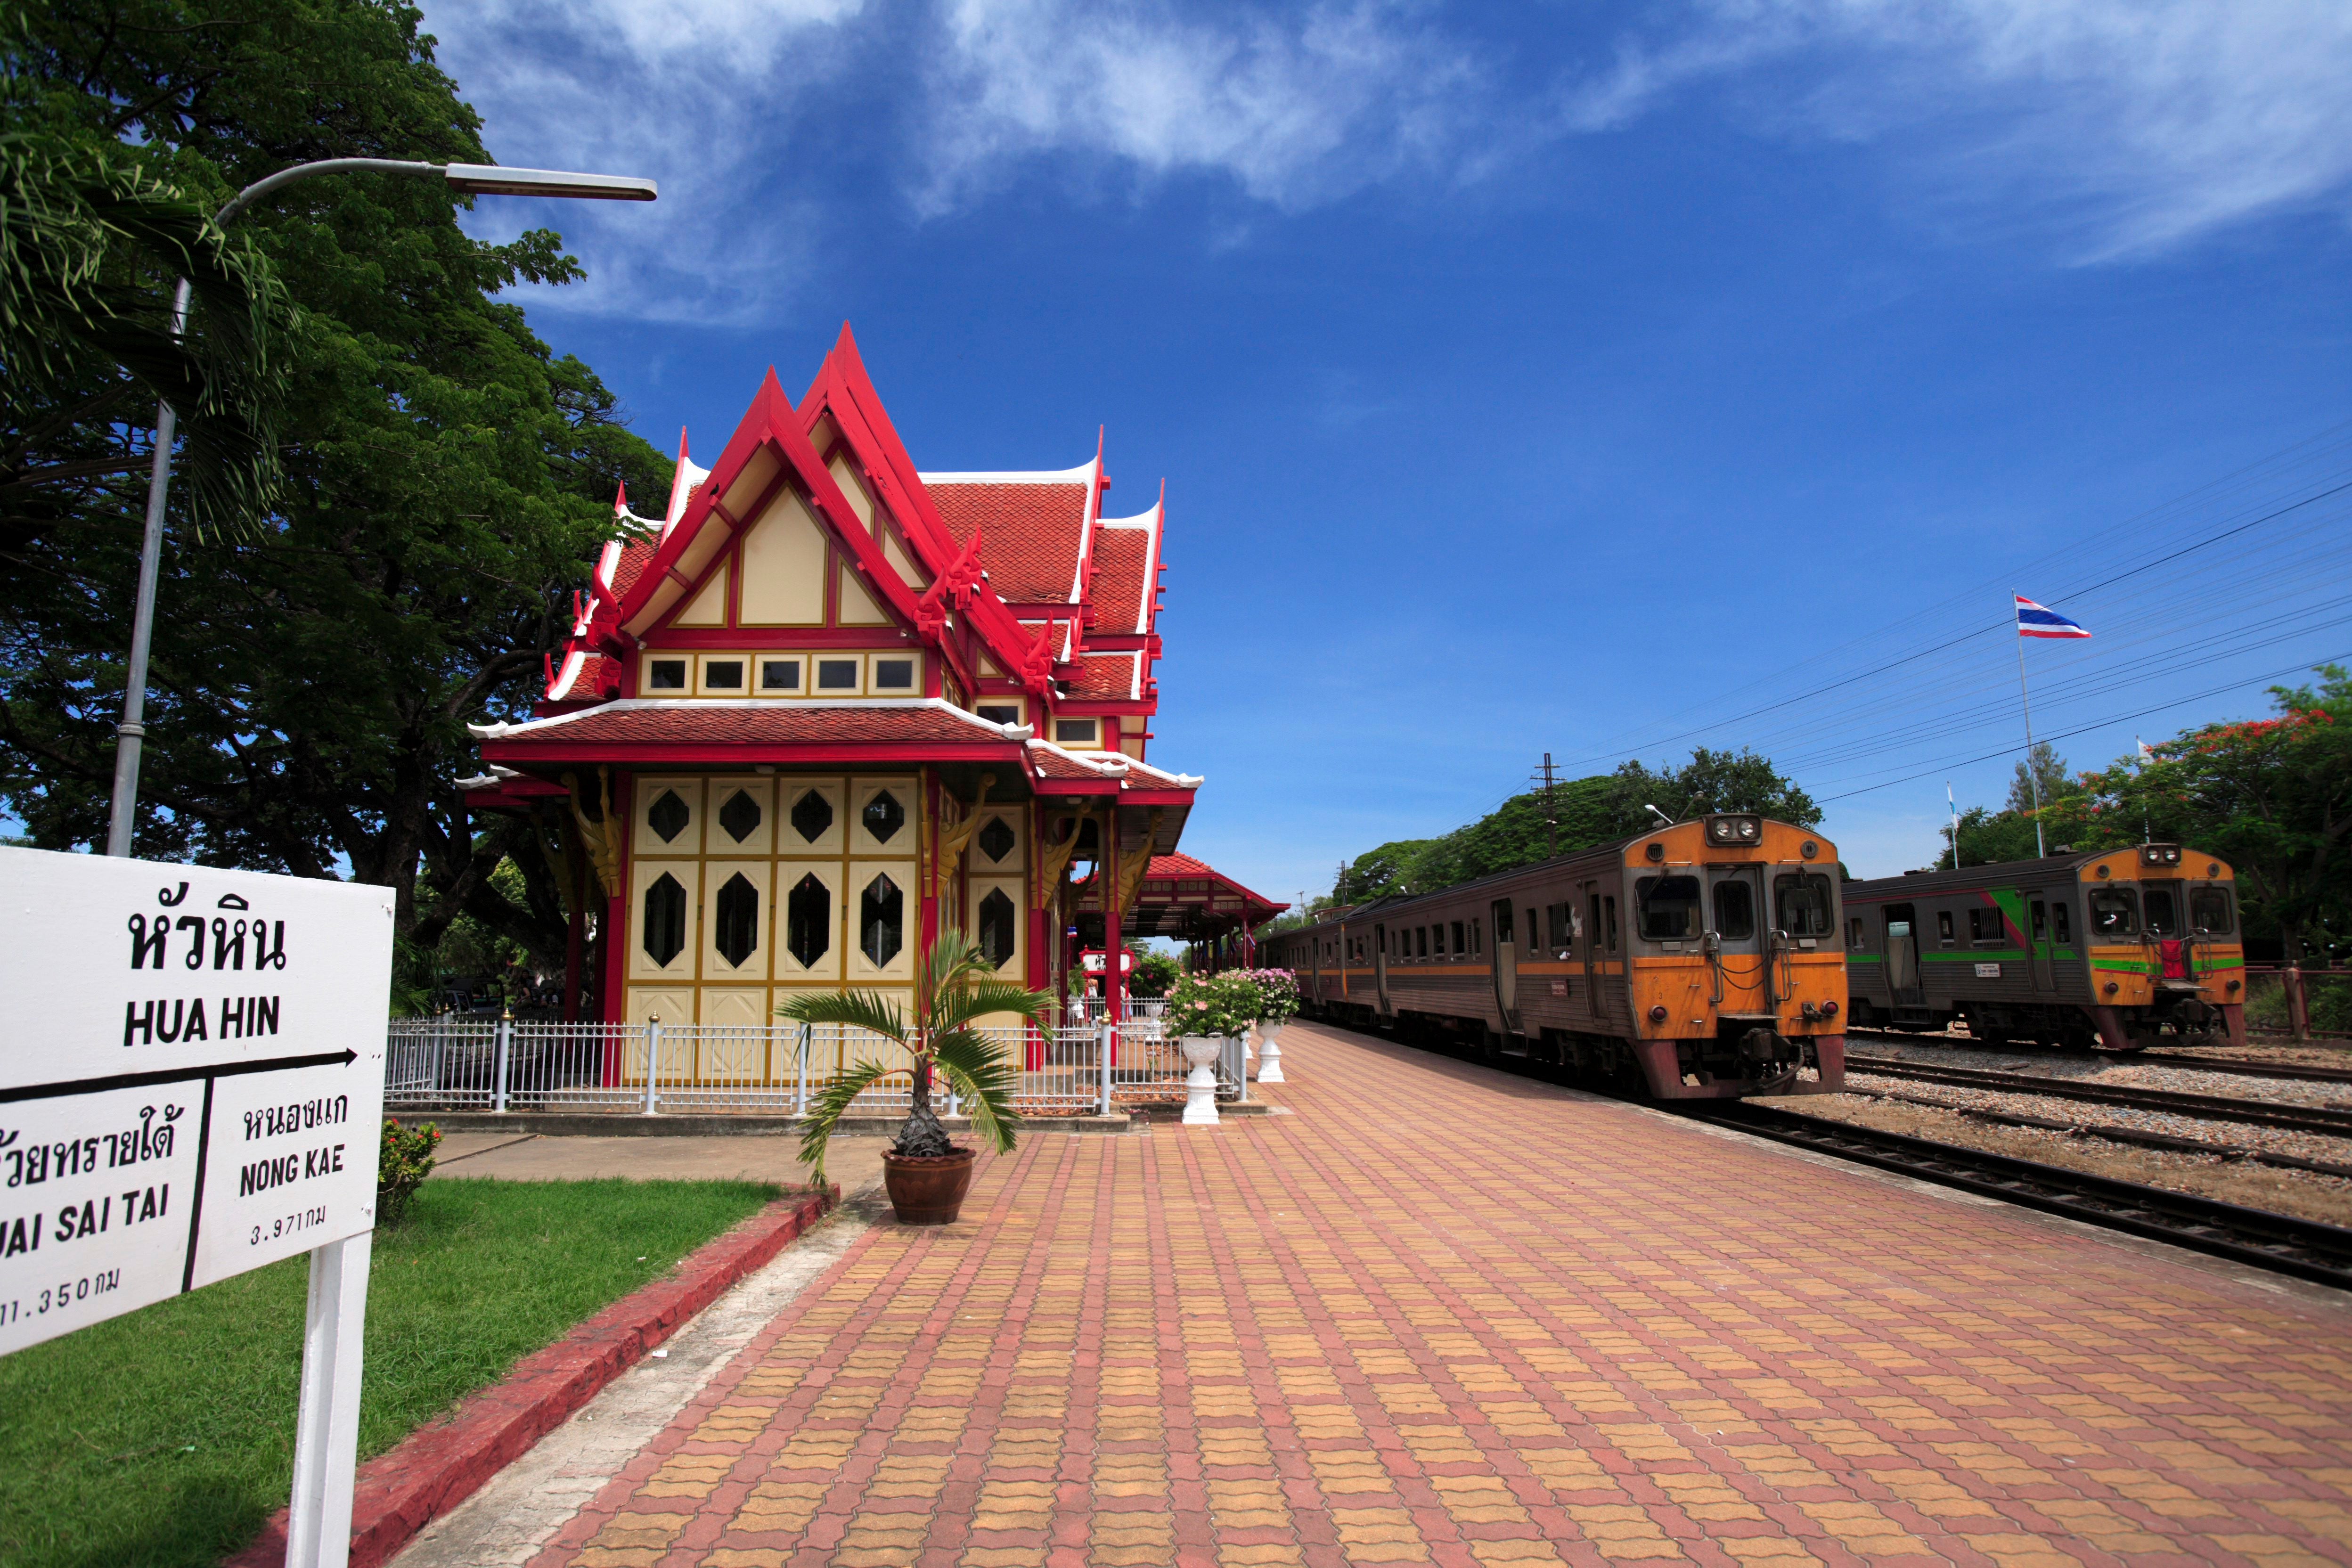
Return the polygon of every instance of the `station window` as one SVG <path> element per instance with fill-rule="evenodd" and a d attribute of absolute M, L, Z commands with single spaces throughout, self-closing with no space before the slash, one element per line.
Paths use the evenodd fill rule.
<path fill-rule="evenodd" d="M 1000 724 L 1015 725 L 1021 723 L 1021 710 L 1018 704 L 1002 703 L 982 703 L 976 710 L 977 716 L 988 721 Z"/>
<path fill-rule="evenodd" d="M 791 691 L 800 689 L 802 685 L 802 661 L 797 658 L 764 658 L 760 661 L 761 689 L 767 691 Z"/>
<path fill-rule="evenodd" d="M 705 689 L 715 690 L 741 690 L 745 686 L 745 664 L 741 659 L 714 660 L 704 663 L 703 677 Z"/>
<path fill-rule="evenodd" d="M 877 690 L 911 690 L 914 686 L 914 661 L 910 658 L 877 658 L 874 664 L 874 688 Z"/>
<path fill-rule="evenodd" d="M 2227 934 L 2234 929 L 2230 894 L 2226 889 L 2216 887 L 2197 889 L 2190 894 L 2190 911 L 2192 928 L 2202 933 Z M 2063 918 L 2064 905 L 2057 907 Z"/>
<path fill-rule="evenodd" d="M 649 690 L 684 690 L 687 686 L 687 662 L 684 658 L 650 660 L 647 666 Z"/>
<path fill-rule="evenodd" d="M 1066 719 L 1056 721 L 1055 726 L 1055 740 L 1057 744 L 1095 745 L 1098 742 L 1099 721 L 1093 719 Z"/>
<path fill-rule="evenodd" d="M 1698 935 L 1701 900 L 1699 879 L 1693 875 L 1641 878 L 1636 884 L 1638 933 L 1646 941 L 1682 941 Z"/>
<path fill-rule="evenodd" d="M 858 684 L 858 661 L 855 659 L 819 659 L 817 663 L 816 687 L 822 690 L 856 690 Z"/>
<path fill-rule="evenodd" d="M 1937 932 L 1940 944 L 1949 946 L 1955 942 L 1955 925 L 1951 910 L 1941 910 L 1937 913 Z"/>

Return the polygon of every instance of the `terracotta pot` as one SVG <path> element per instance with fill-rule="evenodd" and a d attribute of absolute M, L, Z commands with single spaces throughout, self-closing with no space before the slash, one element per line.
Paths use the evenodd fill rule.
<path fill-rule="evenodd" d="M 973 1176 L 977 1152 L 960 1148 L 950 1155 L 940 1157 L 905 1157 L 885 1151 L 883 1157 L 886 1189 L 898 1222 L 907 1225 L 943 1225 L 955 1223 Z"/>

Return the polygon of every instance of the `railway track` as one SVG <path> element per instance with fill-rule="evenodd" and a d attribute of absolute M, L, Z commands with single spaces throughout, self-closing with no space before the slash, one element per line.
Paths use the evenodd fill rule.
<path fill-rule="evenodd" d="M 2352 1230 L 2023 1160 L 1745 1102 L 1675 1106 L 1687 1117 L 1798 1147 L 2339 1288 L 2352 1289 Z"/>
<path fill-rule="evenodd" d="M 2130 1052 L 2013 1045 L 1995 1047 L 1968 1037 L 1873 1029 L 1849 1029 L 1848 1038 L 1942 1047 L 1962 1050 L 1999 1051 L 2011 1055 L 2028 1054 L 2040 1058 L 2165 1067 L 2227 1075 L 2352 1084 L 2352 1069 L 2274 1062 L 2250 1061 L 2149 1051 Z"/>
<path fill-rule="evenodd" d="M 1848 1071 L 1981 1090 L 2014 1093 L 2178 1114 L 2189 1117 L 2352 1138 L 2352 1111 L 2279 1104 L 2237 1098 L 2144 1089 L 2132 1086 L 2082 1083 L 2034 1074 L 1919 1063 L 1904 1059 L 1848 1053 Z"/>

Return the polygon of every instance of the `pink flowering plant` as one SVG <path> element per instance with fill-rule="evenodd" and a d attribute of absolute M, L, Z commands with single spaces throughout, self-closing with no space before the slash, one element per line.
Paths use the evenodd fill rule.
<path fill-rule="evenodd" d="M 1187 976 L 1171 992 L 1165 1025 L 1170 1033 L 1181 1037 L 1202 1036 L 1234 1038 L 1244 1034 L 1258 1016 L 1259 991 L 1242 971 L 1211 976 Z"/>
<path fill-rule="evenodd" d="M 1258 1003 L 1255 1019 L 1263 1024 L 1281 1025 L 1296 1015 L 1299 1006 L 1299 998 L 1294 977 L 1289 971 L 1276 969 L 1255 969 L 1236 972 L 1256 988 Z"/>

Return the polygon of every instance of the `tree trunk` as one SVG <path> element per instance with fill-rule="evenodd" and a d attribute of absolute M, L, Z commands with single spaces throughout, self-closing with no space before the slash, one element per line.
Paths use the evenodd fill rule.
<path fill-rule="evenodd" d="M 919 1056 L 914 1071 L 909 1113 L 891 1152 L 903 1157 L 943 1157 L 955 1152 L 947 1131 L 932 1110 L 929 1099 L 932 1081 L 931 1063 L 928 1056 Z"/>

